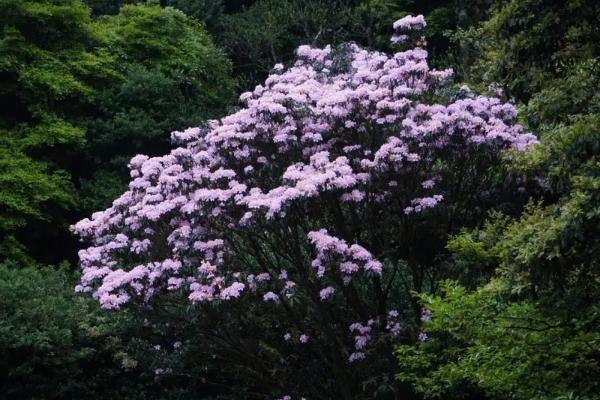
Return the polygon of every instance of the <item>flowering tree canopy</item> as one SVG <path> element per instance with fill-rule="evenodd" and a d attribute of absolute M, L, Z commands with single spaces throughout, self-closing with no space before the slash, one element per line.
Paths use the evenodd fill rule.
<path fill-rule="evenodd" d="M 374 353 L 404 332 L 405 340 L 417 340 L 419 332 L 409 330 L 408 306 L 392 295 L 396 291 L 419 290 L 442 275 L 430 268 L 446 237 L 468 220 L 467 215 L 492 203 L 499 188 L 493 184 L 493 171 L 503 150 L 513 148 L 521 152 L 537 140 L 515 123 L 516 109 L 498 99 L 474 95 L 467 89 L 449 90 L 450 70 L 438 71 L 428 68 L 426 49 L 416 46 L 390 56 L 349 44 L 337 48 L 300 46 L 296 63 L 287 68 L 278 63 L 264 84 L 241 96 L 244 108 L 207 126 L 171 134 L 178 147 L 163 157 L 136 156 L 130 161 L 131 181 L 128 190 L 109 208 L 75 224 L 74 231 L 91 245 L 79 253 L 83 273 L 78 291 L 91 292 L 104 308 L 119 308 L 134 301 L 152 305 L 164 296 L 183 296 L 200 308 L 206 305 L 224 307 L 236 302 L 252 305 L 253 312 L 277 316 L 264 338 L 275 348 L 291 353 L 299 346 L 313 346 L 314 355 L 332 370 L 341 397 L 354 398 L 355 378 Z M 393 42 L 404 46 L 419 34 L 425 23 L 423 16 L 408 16 L 396 22 Z M 436 223 L 427 222 L 437 212 Z"/>

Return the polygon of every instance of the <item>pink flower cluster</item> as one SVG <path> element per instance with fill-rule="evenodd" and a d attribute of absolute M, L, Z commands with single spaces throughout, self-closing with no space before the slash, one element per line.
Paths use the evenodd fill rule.
<path fill-rule="evenodd" d="M 357 244 L 349 245 L 343 240 L 335 237 L 328 234 L 327 230 L 323 229 L 317 231 L 312 231 L 307 234 L 310 241 L 315 247 L 317 251 L 317 257 L 312 261 L 312 265 L 315 269 L 318 277 L 321 278 L 325 275 L 327 265 L 335 265 L 342 274 L 345 284 L 349 283 L 353 275 L 361 270 L 371 272 L 380 275 L 382 271 L 382 263 L 373 258 L 372 254 L 364 248 Z"/>
<path fill-rule="evenodd" d="M 402 329 L 402 325 L 398 321 L 399 314 L 397 310 L 390 310 L 387 315 L 387 319 L 386 330 L 392 337 L 397 337 L 400 333 Z"/>
<path fill-rule="evenodd" d="M 406 215 L 413 213 L 422 211 L 423 209 L 432 208 L 436 206 L 439 202 L 443 200 L 443 195 L 438 194 L 430 197 L 416 198 L 411 201 L 411 206 L 405 208 L 404 211 Z"/>
<path fill-rule="evenodd" d="M 421 30 L 426 26 L 426 22 L 423 16 L 424 15 L 420 15 L 414 16 L 409 15 L 396 21 L 393 25 L 394 30 L 398 31 L 399 30 Z"/>
<path fill-rule="evenodd" d="M 423 15 L 414 16 L 409 15 L 396 21 L 393 25 L 395 32 L 391 39 L 392 43 L 399 44 L 407 41 L 411 33 L 418 32 L 422 30 L 426 26 L 426 22 Z"/>
<path fill-rule="evenodd" d="M 354 345 L 355 351 L 351 353 L 348 359 L 348 363 L 353 363 L 362 360 L 366 358 L 365 350 L 368 343 L 371 340 L 372 326 L 376 322 L 372 319 L 365 325 L 357 322 L 350 325 L 349 329 L 354 335 Z"/>

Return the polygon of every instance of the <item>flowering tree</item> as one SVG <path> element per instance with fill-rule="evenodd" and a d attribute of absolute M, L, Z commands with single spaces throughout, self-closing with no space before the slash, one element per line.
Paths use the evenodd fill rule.
<path fill-rule="evenodd" d="M 264 84 L 240 97 L 245 107 L 220 121 L 212 121 L 207 128 L 193 128 L 171 134 L 178 147 L 163 157 L 135 156 L 130 163 L 132 181 L 128 189 L 110 208 L 76 224 L 73 231 L 92 244 L 79 252 L 83 273 L 78 291 L 91 292 L 103 307 L 116 309 L 133 302 L 152 308 L 167 298 L 186 297 L 202 314 L 219 310 L 245 329 L 260 324 L 258 349 L 270 348 L 260 360 L 252 357 L 237 361 L 264 378 L 263 393 L 323 396 L 362 398 L 368 378 L 393 373 L 392 341 L 426 340 L 410 321 L 418 321 L 420 309 L 411 306 L 409 290 L 423 290 L 444 276 L 440 261 L 447 235 L 470 222 L 471 216 L 485 211 L 501 191 L 494 174 L 502 149 L 524 150 L 537 140 L 513 122 L 517 114 L 513 106 L 494 98 L 473 95 L 468 89 L 446 90 L 451 71 L 430 70 L 425 50 L 417 46 L 390 56 L 348 45 L 338 48 L 300 46 L 296 63 L 288 68 L 278 64 Z M 402 46 L 419 36 L 425 22 L 422 16 L 408 16 L 396 22 L 393 42 Z M 274 378 L 280 364 L 296 369 L 321 368 L 324 376 L 312 371 L 314 385 L 283 372 Z M 226 335 L 224 320 L 204 328 Z M 325 389 L 317 385 L 330 375 L 334 383 Z M 301 355 L 308 349 L 310 357 Z"/>

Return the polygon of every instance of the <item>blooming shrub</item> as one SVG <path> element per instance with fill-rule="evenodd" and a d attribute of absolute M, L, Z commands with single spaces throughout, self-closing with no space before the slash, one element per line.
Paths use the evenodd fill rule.
<path fill-rule="evenodd" d="M 401 301 L 394 293 L 422 289 L 427 279 L 440 278 L 431 266 L 443 247 L 445 236 L 494 199 L 493 171 L 503 150 L 513 148 L 521 152 L 537 140 L 515 123 L 516 109 L 500 100 L 447 89 L 452 72 L 429 69 L 426 51 L 418 46 L 389 56 L 350 44 L 338 48 L 301 46 L 297 51 L 298 59 L 289 69 L 278 64 L 264 84 L 240 97 L 246 107 L 204 128 L 193 128 L 171 134 L 178 147 L 163 157 L 136 156 L 130 161 L 131 179 L 129 189 L 109 208 L 75 224 L 74 231 L 91 245 L 79 253 L 83 274 L 77 291 L 90 292 L 103 307 L 117 309 L 133 301 L 150 305 L 160 301 L 162 295 L 182 295 L 198 307 L 226 307 L 233 302 L 242 302 L 267 319 L 278 313 L 270 327 L 277 335 L 265 334 L 265 340 L 283 353 L 294 354 L 293 346 L 313 347 L 313 355 L 332 371 L 341 397 L 350 398 L 357 383 L 354 376 L 374 374 L 369 355 L 389 346 L 409 323 L 409 313 L 395 311 Z M 405 43 L 426 24 L 422 16 L 408 17 L 395 23 L 394 43 Z M 417 333 L 406 329 L 405 337 L 415 341 Z M 427 223 L 436 212 L 436 224 Z"/>

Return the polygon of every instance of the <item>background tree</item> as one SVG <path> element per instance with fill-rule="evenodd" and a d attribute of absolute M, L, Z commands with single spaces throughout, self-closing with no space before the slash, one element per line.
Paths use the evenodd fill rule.
<path fill-rule="evenodd" d="M 4 107 L 0 120 L 2 135 L 0 167 L 1 193 L 0 230 L 2 258 L 29 258 L 48 263 L 57 263 L 66 258 L 73 260 L 76 246 L 67 231 L 68 224 L 85 210 L 103 205 L 122 190 L 127 178 L 126 161 L 139 152 L 161 154 L 167 147 L 172 126 L 196 126 L 209 117 L 224 113 L 231 98 L 234 83 L 230 76 L 230 64 L 199 24 L 178 11 L 157 6 L 126 5 L 120 14 L 92 21 L 87 8 L 80 1 L 70 0 L 40 1 L 5 1 L 0 3 L 2 13 L 1 72 L 3 79 L 0 89 Z"/>
<path fill-rule="evenodd" d="M 233 94 L 233 81 L 230 76 L 230 64 L 221 51 L 216 48 L 202 27 L 196 22 L 175 9 L 163 9 L 158 6 L 124 5 L 118 15 L 102 18 L 96 24 L 96 29 L 103 35 L 105 48 L 117 61 L 116 66 L 117 78 L 104 88 L 98 88 L 94 99 L 97 109 L 93 116 L 82 121 L 87 129 L 84 169 L 79 175 L 83 180 L 82 186 L 83 206 L 87 210 L 106 206 L 126 185 L 128 178 L 126 166 L 130 158 L 138 153 L 161 154 L 169 147 L 169 135 L 173 126 L 184 127 L 201 125 L 207 118 L 217 116 L 225 112 Z"/>
<path fill-rule="evenodd" d="M 235 1 L 224 2 L 223 0 L 168 0 L 163 3 L 167 6 L 175 8 L 181 11 L 185 14 L 201 22 L 206 27 L 207 31 L 214 35 L 222 31 L 222 25 L 224 14 L 227 9 L 236 9 Z"/>
<path fill-rule="evenodd" d="M 76 193 L 67 171 L 70 167 L 70 156 L 84 141 L 85 131 L 75 120 L 92 105 L 93 83 L 102 84 L 112 75 L 112 57 L 94 49 L 99 40 L 92 29 L 88 10 L 81 2 L 73 0 L 39 1 L 22 1 L 2 0 L 0 4 L 0 23 L 1 29 L 0 50 L 1 98 L 4 106 L 0 112 L 0 211 L 0 240 L 2 248 L 2 258 L 25 252 L 47 260 L 53 258 L 50 252 L 55 250 L 58 242 L 65 239 L 66 227 L 77 204 Z M 22 248 L 15 240 L 26 246 Z"/>
<path fill-rule="evenodd" d="M 0 264 L 0 372 L 3 378 L 0 387 L 5 398 L 23 399 L 32 398 L 48 400 L 81 397 L 96 399 L 109 397 L 132 399 L 150 398 L 162 390 L 154 384 L 154 372 L 145 354 L 153 354 L 150 337 L 145 334 L 142 324 L 130 315 L 122 314 L 110 314 L 100 309 L 92 302 L 75 294 L 72 289 L 74 282 L 73 275 L 65 270 L 42 269 L 33 267 L 17 268 Z"/>
<path fill-rule="evenodd" d="M 600 15 L 598 1 L 569 1 L 558 3 L 551 1 L 523 0 L 512 0 L 507 2 L 495 2 L 492 17 L 484 23 L 476 35 L 481 47 L 478 51 L 480 56 L 471 75 L 489 83 L 497 83 L 506 91 L 507 95 L 522 101 L 528 101 L 533 94 L 542 90 L 548 79 L 564 76 L 578 60 L 592 59 L 600 56 L 598 44 Z"/>

